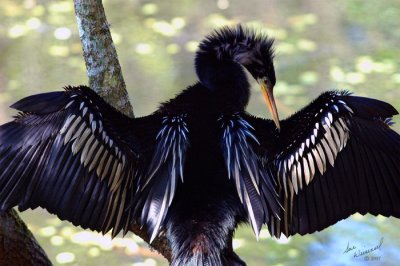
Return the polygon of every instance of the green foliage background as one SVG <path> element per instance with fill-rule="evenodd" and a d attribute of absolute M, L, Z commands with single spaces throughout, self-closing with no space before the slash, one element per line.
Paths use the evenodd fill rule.
<path fill-rule="evenodd" d="M 240 1 L 228 0 L 178 0 L 174 1 L 106 0 L 104 4 L 130 96 L 137 116 L 145 115 L 153 111 L 159 103 L 172 97 L 185 87 L 196 81 L 193 65 L 193 56 L 198 41 L 212 29 L 225 25 L 244 23 L 264 30 L 276 38 L 276 66 L 278 82 L 275 91 L 279 111 L 284 118 L 299 109 L 323 91 L 330 89 L 347 89 L 358 94 L 377 98 L 388 101 L 400 110 L 400 58 L 400 2 L 396 0 L 367 1 L 355 0 L 321 1 L 303 0 L 299 1 L 257 0 Z M 88 83 L 74 14 L 72 1 L 28 0 L 2 0 L 0 7 L 0 122 L 6 122 L 14 112 L 7 107 L 17 99 L 35 93 L 60 89 L 67 84 L 75 85 Z M 372 254 L 384 265 L 394 265 L 400 260 L 399 221 L 389 218 L 356 215 L 324 231 L 310 236 L 276 240 L 270 238 L 266 230 L 262 231 L 261 239 L 257 243 L 248 227 L 241 228 L 237 233 L 234 245 L 241 256 L 251 265 L 329 265 L 366 264 L 365 257 L 353 259 L 353 254 L 343 253 L 348 243 L 353 244 L 360 249 L 374 247 L 383 236 L 383 247 Z M 111 241 L 109 236 L 102 237 L 95 233 L 84 231 L 58 219 L 42 210 L 23 212 L 24 217 L 55 265 L 166 265 L 165 261 L 158 255 L 150 251 L 141 240 L 131 235 Z M 248 110 L 254 114 L 268 117 L 268 113 L 257 85 L 253 88 L 253 96 Z"/>

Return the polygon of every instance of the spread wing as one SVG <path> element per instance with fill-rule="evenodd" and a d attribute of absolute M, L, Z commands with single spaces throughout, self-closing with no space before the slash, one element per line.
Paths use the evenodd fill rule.
<path fill-rule="evenodd" d="M 279 219 L 278 214 L 280 211 L 278 196 L 275 190 L 276 182 L 273 173 L 264 167 L 264 163 L 257 151 L 260 146 L 254 127 L 245 120 L 246 114 L 237 113 L 233 115 L 223 115 L 218 119 L 222 129 L 221 146 L 229 178 L 234 182 L 240 200 L 247 211 L 248 219 L 257 238 L 263 224 L 268 223 L 272 217 Z"/>
<path fill-rule="evenodd" d="M 177 156 L 172 156 L 178 146 L 182 151 L 187 143 L 176 145 L 175 138 L 170 140 L 172 148 L 166 149 L 158 143 L 165 140 L 165 134 L 157 138 L 158 131 L 165 129 L 171 134 L 176 131 L 174 125 L 170 126 L 159 113 L 143 118 L 131 119 L 123 115 L 104 102 L 97 94 L 85 86 L 69 87 L 64 91 L 47 93 L 27 97 L 11 106 L 21 111 L 14 121 L 0 126 L 0 212 L 17 205 L 23 210 L 40 206 L 77 225 L 104 233 L 113 228 L 113 236 L 122 230 L 126 231 L 132 219 L 138 220 L 153 233 L 159 228 L 153 224 L 166 216 L 167 207 L 157 209 L 159 198 L 165 196 L 160 192 L 169 190 L 168 199 L 172 200 L 174 192 L 170 184 L 176 185 L 179 175 L 165 169 L 179 169 L 184 159 L 184 153 Z M 142 214 L 138 206 L 154 206 L 150 213 Z M 163 161 L 155 167 L 153 161 L 159 159 L 159 154 L 163 154 Z M 147 214 L 145 219 L 139 218 Z"/>
<path fill-rule="evenodd" d="M 186 154 L 189 144 L 189 134 L 186 120 L 187 116 L 186 114 L 163 116 L 161 126 L 156 137 L 156 146 L 151 160 L 144 175 L 139 180 L 139 192 L 134 200 L 134 216 L 137 217 L 142 225 L 146 225 L 150 236 L 150 243 L 154 240 L 158 234 L 163 221 L 167 214 L 168 209 L 172 202 L 179 182 L 183 182 L 183 177 Z"/>
<path fill-rule="evenodd" d="M 374 99 L 352 96 L 345 92 L 329 92 L 322 95 L 307 107 L 282 122 L 281 133 L 275 136 L 270 136 L 275 142 L 273 155 L 268 158 L 268 169 L 273 169 L 278 180 L 277 190 L 279 194 L 284 211 L 279 215 L 281 219 L 271 218 L 268 226 L 271 234 L 279 237 L 282 232 L 287 236 L 297 234 L 306 234 L 321 230 L 357 212 L 364 214 L 368 214 L 400 217 L 400 140 L 400 136 L 390 128 L 390 118 L 398 113 L 391 105 Z M 271 129 L 268 123 L 253 118 L 257 130 L 264 132 Z"/>

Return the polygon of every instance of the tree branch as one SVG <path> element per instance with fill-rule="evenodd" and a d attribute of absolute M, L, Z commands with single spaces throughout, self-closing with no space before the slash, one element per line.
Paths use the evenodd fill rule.
<path fill-rule="evenodd" d="M 130 103 L 124 80 L 122 74 L 116 50 L 113 42 L 104 10 L 101 0 L 74 0 L 75 11 L 79 32 L 80 38 L 83 48 L 83 55 L 85 60 L 89 82 L 89 86 L 110 104 L 123 113 L 131 117 L 134 116 L 132 107 Z"/>
<path fill-rule="evenodd" d="M 129 100 L 117 55 L 110 32 L 109 27 L 101 0 L 74 0 L 74 4 L 79 33 L 83 48 L 83 54 L 85 59 L 89 81 L 89 86 L 105 99 L 107 102 L 126 115 L 133 117 L 132 107 Z M 169 261 L 171 261 L 171 251 L 168 242 L 163 233 L 149 245 L 160 253 Z M 148 243 L 150 238 L 145 230 L 140 228 L 136 223 L 131 226 L 131 231 Z"/>
<path fill-rule="evenodd" d="M 43 250 L 27 227 L 14 210 L 9 211 L 0 215 L 0 265 L 52 265 L 46 254 Z"/>

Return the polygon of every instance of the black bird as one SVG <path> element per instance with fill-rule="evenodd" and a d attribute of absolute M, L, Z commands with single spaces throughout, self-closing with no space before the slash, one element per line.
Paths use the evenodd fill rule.
<path fill-rule="evenodd" d="M 238 224 L 249 222 L 257 237 L 262 226 L 266 224 L 272 236 L 306 234 L 321 230 L 355 213 L 400 217 L 400 136 L 390 128 L 392 116 L 399 114 L 391 105 L 374 99 L 352 96 L 347 92 L 332 91 L 324 93 L 302 110 L 285 120 L 279 121 L 273 95 L 273 88 L 276 81 L 273 62 L 273 39 L 239 26 L 217 30 L 200 43 L 195 60 L 195 67 L 199 80 L 173 99 L 161 104 L 157 111 L 146 117 L 131 119 L 119 113 L 86 86 L 68 87 L 64 91 L 47 93 L 27 97 L 11 106 L 20 111 L 15 120 L 0 127 L 0 210 L 5 211 L 18 204 L 20 210 L 41 206 L 76 225 L 105 233 L 113 228 L 113 235 L 126 231 L 133 220 L 147 229 L 152 241 L 163 229 L 172 248 L 172 265 L 245 265 L 232 250 L 232 237 Z M 255 117 L 244 111 L 251 95 L 245 69 L 259 82 L 273 117 L 273 121 Z"/>

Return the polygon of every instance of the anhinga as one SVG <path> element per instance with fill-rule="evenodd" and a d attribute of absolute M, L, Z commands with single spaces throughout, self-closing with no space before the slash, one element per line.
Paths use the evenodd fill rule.
<path fill-rule="evenodd" d="M 400 136 L 390 128 L 390 118 L 398 113 L 391 105 L 374 99 L 352 96 L 347 92 L 332 91 L 324 93 L 309 105 L 286 120 L 279 121 L 273 95 L 273 88 L 276 82 L 273 61 L 273 40 L 262 34 L 237 26 L 216 31 L 202 40 L 196 53 L 195 67 L 199 80 L 176 97 L 160 105 L 159 109 L 149 116 L 131 119 L 118 112 L 87 87 L 67 87 L 65 91 L 46 93 L 27 97 L 11 106 L 21 112 L 14 120 L 0 127 L 0 208 L 2 212 L 16 205 L 22 210 L 41 206 L 76 225 L 105 233 L 113 228 L 113 235 L 128 229 L 131 222 L 135 221 L 147 229 L 152 241 L 163 228 L 172 250 L 172 265 L 245 265 L 232 250 L 232 236 L 239 223 L 249 222 L 257 237 L 263 224 L 267 225 L 272 236 L 312 233 L 321 230 L 354 213 L 400 217 Z M 255 117 L 244 111 L 251 95 L 245 69 L 258 81 L 273 117 L 273 121 Z"/>

